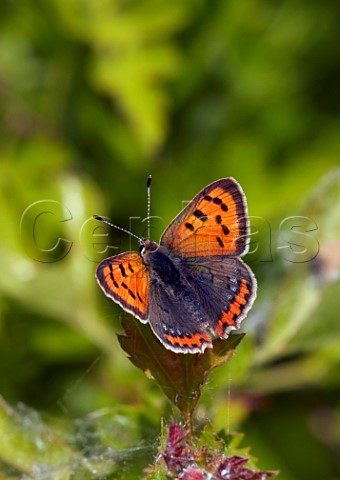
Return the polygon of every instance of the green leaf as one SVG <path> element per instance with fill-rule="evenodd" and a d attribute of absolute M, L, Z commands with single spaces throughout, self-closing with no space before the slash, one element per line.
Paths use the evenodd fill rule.
<path fill-rule="evenodd" d="M 228 362 L 232 357 L 236 348 L 245 334 L 235 334 L 224 340 L 218 339 L 213 342 L 213 348 L 207 349 L 201 354 L 185 354 L 175 353 L 165 348 L 155 336 L 149 326 L 141 323 L 130 316 L 124 316 L 122 324 L 126 335 L 118 337 L 121 346 L 128 355 L 131 362 L 156 381 L 173 404 L 177 406 L 185 417 L 191 415 L 200 397 L 202 389 L 209 374 L 213 369 Z"/>

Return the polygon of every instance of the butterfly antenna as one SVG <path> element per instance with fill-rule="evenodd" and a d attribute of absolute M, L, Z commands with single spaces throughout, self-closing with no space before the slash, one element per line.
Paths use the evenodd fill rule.
<path fill-rule="evenodd" d="M 151 217 L 150 219 L 151 207 L 151 187 L 152 175 L 149 175 L 147 179 L 147 237 L 149 240 L 151 236 L 150 227 L 150 223 Z"/>
<path fill-rule="evenodd" d="M 142 238 L 134 234 L 128 230 L 114 224 L 113 224 L 104 218 L 100 216 L 96 215 L 93 215 L 93 218 L 102 222 L 108 225 L 125 233 L 137 239 L 141 246 L 144 242 Z"/>

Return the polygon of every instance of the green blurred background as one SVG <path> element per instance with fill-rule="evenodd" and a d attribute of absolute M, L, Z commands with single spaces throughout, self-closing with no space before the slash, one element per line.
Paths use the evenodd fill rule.
<path fill-rule="evenodd" d="M 0 239 L 0 393 L 3 397 L 0 425 L 0 478 L 64 478 L 89 456 L 104 468 L 78 478 L 141 478 L 141 470 L 152 458 L 161 416 L 170 417 L 172 410 L 157 386 L 131 365 L 117 343 L 121 310 L 102 294 L 94 278 L 96 263 L 106 256 L 139 246 L 128 237 L 110 231 L 112 250 L 103 253 L 107 230 L 91 219 L 92 214 L 106 215 L 117 224 L 141 234 L 145 233 L 146 175 L 153 174 L 152 205 L 152 236 L 156 241 L 170 220 L 205 184 L 229 175 L 238 179 L 246 194 L 259 249 L 246 257 L 258 278 L 258 298 L 243 327 L 247 334 L 232 362 L 212 375 L 199 407 L 198 418 L 211 422 L 217 430 L 242 431 L 261 468 L 281 469 L 283 480 L 332 480 L 340 478 L 340 169 L 340 6 L 338 1 L 304 0 L 230 0 L 210 2 L 201 0 L 0 0 L 0 205 L 2 233 Z M 303 262 L 287 259 L 287 241 L 303 240 L 281 223 L 286 217 L 305 216 L 312 240 Z M 47 475 L 35 465 L 40 461 L 50 466 Z M 50 444 L 60 445 L 60 452 L 49 452 Z M 52 249 L 58 237 L 68 240 Z M 59 453 L 66 468 L 60 472 Z M 300 242 L 291 249 L 301 253 Z"/>

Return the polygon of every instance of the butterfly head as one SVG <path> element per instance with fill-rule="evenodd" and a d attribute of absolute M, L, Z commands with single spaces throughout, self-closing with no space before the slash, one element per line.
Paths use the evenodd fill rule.
<path fill-rule="evenodd" d="M 144 241 L 140 248 L 140 252 L 146 264 L 148 259 L 149 255 L 153 253 L 159 249 L 159 245 L 155 242 L 151 240 L 148 239 Z"/>

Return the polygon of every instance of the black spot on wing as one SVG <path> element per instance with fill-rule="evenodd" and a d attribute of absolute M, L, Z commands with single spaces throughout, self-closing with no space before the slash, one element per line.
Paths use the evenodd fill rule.
<path fill-rule="evenodd" d="M 138 298 L 141 303 L 144 303 L 141 297 L 137 291 L 137 294 Z"/>
<path fill-rule="evenodd" d="M 128 293 L 135 301 L 136 297 L 136 296 L 134 292 L 123 282 L 122 282 L 121 286 L 128 291 Z"/>
<path fill-rule="evenodd" d="M 119 286 L 115 279 L 114 278 L 112 271 L 110 274 L 110 277 L 116 289 L 117 288 L 118 290 Z"/>
<path fill-rule="evenodd" d="M 128 289 L 128 292 L 131 297 L 135 300 L 136 298 L 136 296 L 132 290 Z"/>
<path fill-rule="evenodd" d="M 197 209 L 197 210 L 194 211 L 193 214 L 196 218 L 198 218 L 203 222 L 205 222 L 208 218 L 202 211 Z"/>
<path fill-rule="evenodd" d="M 119 266 L 120 269 L 123 277 L 127 277 L 127 276 L 126 272 L 122 263 L 120 263 Z"/>
<path fill-rule="evenodd" d="M 221 238 L 220 237 L 216 237 L 216 239 L 220 247 L 223 248 L 224 246 L 224 244 Z"/>
<path fill-rule="evenodd" d="M 230 232 L 229 228 L 227 226 L 223 225 L 222 226 L 222 230 L 224 235 L 228 235 Z"/>
<path fill-rule="evenodd" d="M 228 211 L 228 207 L 227 205 L 223 203 L 222 199 L 218 197 L 216 197 L 212 199 L 213 203 L 215 203 L 215 204 L 220 206 L 221 210 L 225 212 Z"/>
<path fill-rule="evenodd" d="M 117 288 L 118 290 L 119 286 L 117 282 L 114 277 L 113 272 L 113 268 L 111 264 L 109 264 L 110 273 L 110 277 L 116 289 Z"/>

